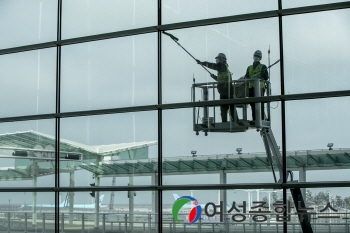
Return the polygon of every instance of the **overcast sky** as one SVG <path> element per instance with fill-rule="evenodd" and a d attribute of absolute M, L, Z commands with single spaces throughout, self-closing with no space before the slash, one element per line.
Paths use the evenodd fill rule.
<path fill-rule="evenodd" d="M 157 33 L 66 46 L 62 47 L 62 71 L 61 108 L 63 112 L 157 104 Z M 334 11 L 283 17 L 283 29 L 285 94 L 290 94 L 350 89 L 349 77 L 350 47 L 348 41 L 350 34 L 350 17 L 349 10 Z M 268 65 L 268 48 L 271 47 L 271 64 L 280 58 L 279 51 L 278 18 L 265 19 L 170 31 L 189 52 L 199 60 L 214 62 L 218 52 L 225 53 L 234 79 L 238 79 L 245 74 L 247 67 L 251 64 L 254 51 L 258 49 L 263 53 L 262 63 Z M 56 48 L 0 56 L 0 93 L 1 117 L 51 113 L 55 111 Z M 335 148 L 350 148 L 347 133 L 349 129 L 347 116 L 349 112 L 349 97 L 286 102 L 287 150 L 327 149 L 326 144 L 333 141 Z M 103 1 L 75 1 L 63 0 L 63 39 L 157 25 L 156 1 L 121 1 Z M 198 137 L 192 130 L 192 108 L 163 111 L 163 157 L 189 156 L 191 150 L 196 150 L 199 155 L 234 154 L 237 147 L 243 148 L 243 153 L 263 152 L 264 148 L 260 135 L 254 129 L 242 134 L 211 133 L 206 137 L 201 133 Z M 89 145 L 96 145 L 157 140 L 157 111 L 61 119 L 61 136 L 66 139 Z M 53 1 L 0 1 L 0 49 L 56 40 L 56 20 L 57 4 Z M 201 67 L 170 38 L 162 35 L 162 53 L 163 103 L 189 102 L 191 98 L 191 85 L 194 76 L 197 83 L 213 81 L 205 70 Z M 215 1 L 170 1 L 163 1 L 163 24 L 277 9 L 277 1 Z M 0 133 L 32 130 L 54 135 L 54 120 L 7 123 L 0 125 Z M 197 175 L 190 178 L 164 177 L 166 184 L 218 183 L 218 175 Z M 273 182 L 272 174 L 258 174 L 229 175 L 228 182 Z M 272 127 L 277 143 L 281 146 L 281 105 L 274 101 L 271 109 Z M 307 181 L 347 180 L 347 170 L 338 172 L 326 171 L 322 177 L 316 172 L 308 172 Z M 280 95 L 280 64 L 271 68 L 272 95 Z M 77 172 L 76 186 L 85 186 L 93 181 L 91 175 L 85 176 Z M 285 8 L 300 6 L 306 1 L 282 1 Z M 52 186 L 53 176 L 42 178 L 38 186 Z M 150 178 L 135 178 L 135 184 L 151 184 Z M 1 186 L 17 186 L 19 182 L 2 182 Z M 157 148 L 150 148 L 150 157 L 157 157 Z M 329 3 L 329 1 L 308 1 L 309 5 Z M 128 179 L 120 178 L 117 185 L 127 185 Z M 109 186 L 112 179 L 107 179 L 101 183 Z M 3 165 L 11 166 L 12 161 L 6 160 Z M 24 182 L 26 186 L 31 186 L 31 182 Z M 248 106 L 248 116 L 252 115 Z M 216 111 L 219 120 L 219 107 Z M 69 184 L 63 180 L 63 185 Z"/>

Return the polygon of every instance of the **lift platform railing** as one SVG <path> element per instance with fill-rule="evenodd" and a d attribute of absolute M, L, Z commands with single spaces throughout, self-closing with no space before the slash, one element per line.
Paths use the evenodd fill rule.
<path fill-rule="evenodd" d="M 253 78 L 248 79 L 240 79 L 227 82 L 217 82 L 195 83 L 192 84 L 192 102 L 219 100 L 221 95 L 218 92 L 218 88 L 225 91 L 228 99 L 232 99 L 249 98 L 249 87 L 258 86 L 262 88 L 254 88 L 254 97 L 267 96 L 271 96 L 271 87 L 269 81 Z M 255 103 L 255 108 L 256 120 L 248 122 L 247 111 L 247 104 L 234 104 L 235 110 L 233 112 L 234 116 L 230 116 L 230 121 L 238 121 L 245 122 L 247 127 L 261 128 L 263 126 L 270 126 L 268 125 L 263 125 L 264 121 L 269 121 L 270 117 L 270 103 L 266 101 L 266 107 L 264 119 L 261 118 L 261 102 Z M 217 106 L 208 107 L 209 106 L 193 107 L 193 118 L 194 130 L 197 131 L 196 125 L 205 125 L 208 127 L 208 131 L 213 131 L 210 126 L 212 123 L 220 123 L 222 119 L 216 119 L 216 110 Z M 231 132 L 235 132 L 235 124 L 230 124 Z M 236 109 L 241 109 L 242 113 L 238 116 L 236 116 L 237 113 Z M 198 92 L 200 93 L 200 97 L 198 99 Z M 200 112 L 200 108 L 204 109 Z M 260 92 L 263 88 L 263 93 Z M 243 132 L 240 130 L 236 132 Z"/>

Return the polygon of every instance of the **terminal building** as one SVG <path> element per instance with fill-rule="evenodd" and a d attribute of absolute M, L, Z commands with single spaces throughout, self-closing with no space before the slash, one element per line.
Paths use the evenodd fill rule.
<path fill-rule="evenodd" d="M 5 1 L 0 3 L 0 33 L 1 112 L 0 117 L 0 232 L 243 232 L 349 232 L 350 188 L 349 176 L 350 154 L 348 113 L 350 89 L 350 47 L 347 42 L 350 35 L 350 1 L 285 1 L 281 0 L 257 1 L 187 1 L 183 0 L 133 1 L 62 0 L 52 1 L 33 0 L 29 1 Z"/>

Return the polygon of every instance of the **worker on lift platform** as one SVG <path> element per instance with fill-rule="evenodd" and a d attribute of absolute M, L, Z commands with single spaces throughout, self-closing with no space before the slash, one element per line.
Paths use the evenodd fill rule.
<path fill-rule="evenodd" d="M 228 99 L 233 98 L 233 96 L 232 77 L 228 67 L 226 56 L 224 53 L 219 53 L 217 57 L 215 57 L 216 61 L 216 63 L 212 63 L 205 61 L 206 62 L 202 62 L 196 58 L 196 62 L 201 65 L 205 66 L 209 68 L 217 71 L 217 75 L 211 74 L 211 77 L 217 81 L 218 81 L 217 88 L 218 91 L 220 95 L 220 99 Z M 236 116 L 236 121 L 238 120 L 237 113 L 237 112 L 234 105 L 230 104 L 231 105 L 222 105 L 220 106 L 221 116 L 222 122 L 227 122 L 227 115 L 229 108 L 230 110 L 231 120 L 233 120 L 233 117 Z"/>
<path fill-rule="evenodd" d="M 254 61 L 252 65 L 248 66 L 246 73 L 244 77 L 245 78 L 255 78 L 263 80 L 268 80 L 268 73 L 266 65 L 259 63 L 262 58 L 262 53 L 260 50 L 256 50 L 253 55 L 253 59 Z M 254 82 L 249 82 L 248 89 L 249 87 L 249 97 L 255 97 L 254 91 Z M 261 96 L 264 96 L 266 86 L 264 82 L 261 82 L 260 89 L 261 87 Z M 252 110 L 252 117 L 254 121 L 255 119 L 255 103 L 251 103 L 250 105 Z M 264 103 L 261 103 L 261 118 L 263 121 L 265 117 L 264 110 Z"/>

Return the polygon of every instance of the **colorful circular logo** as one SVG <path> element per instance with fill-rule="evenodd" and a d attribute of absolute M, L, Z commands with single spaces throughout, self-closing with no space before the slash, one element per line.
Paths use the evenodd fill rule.
<path fill-rule="evenodd" d="M 178 218 L 179 211 L 183 208 L 182 207 L 189 205 L 191 209 L 189 214 L 188 216 L 188 220 L 189 224 L 187 225 L 190 225 L 194 223 L 200 218 L 202 212 L 202 208 L 199 204 L 198 206 L 198 201 L 194 198 L 190 196 L 182 196 L 175 201 L 172 208 L 172 214 L 175 220 L 179 223 L 185 224 L 185 223 L 180 221 Z M 189 204 L 187 204 L 192 202 L 192 200 L 194 205 L 193 207 Z"/>

